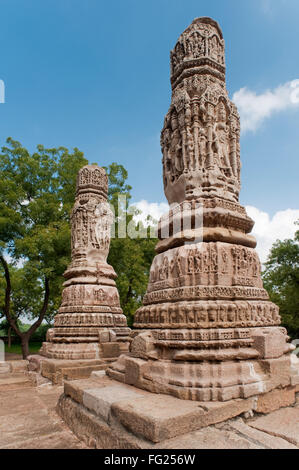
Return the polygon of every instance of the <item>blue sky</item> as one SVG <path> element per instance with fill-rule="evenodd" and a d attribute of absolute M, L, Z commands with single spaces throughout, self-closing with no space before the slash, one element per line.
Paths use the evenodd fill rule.
<path fill-rule="evenodd" d="M 272 93 L 272 101 L 277 98 L 277 88 L 299 78 L 298 62 L 299 0 L 120 0 L 116 1 L 88 0 L 0 0 L 1 28 L 0 78 L 5 82 L 5 103 L 0 105 L 0 146 L 9 135 L 20 141 L 32 151 L 36 145 L 78 147 L 90 161 L 105 165 L 113 161 L 121 163 L 127 168 L 134 201 L 164 202 L 159 134 L 170 102 L 169 53 L 181 32 L 198 16 L 211 16 L 220 23 L 226 43 L 227 85 L 231 97 L 245 87 L 245 93 L 263 97 L 267 91 Z M 241 203 L 253 206 L 268 215 L 270 222 L 278 211 L 298 210 L 299 138 L 299 106 L 270 106 L 261 99 L 251 111 L 250 120 L 265 105 L 267 109 L 253 129 L 243 133 L 241 141 L 242 181 Z M 244 92 L 240 99 L 240 106 L 244 105 Z"/>

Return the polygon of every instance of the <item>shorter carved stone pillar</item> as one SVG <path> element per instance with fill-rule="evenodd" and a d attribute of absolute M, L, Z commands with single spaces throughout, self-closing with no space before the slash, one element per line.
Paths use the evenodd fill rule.
<path fill-rule="evenodd" d="M 77 181 L 76 198 L 71 217 L 71 234 L 72 260 L 64 275 L 66 279 L 62 295 L 62 302 L 58 313 L 55 317 L 54 328 L 48 331 L 47 342 L 43 343 L 41 354 L 49 358 L 74 360 L 116 358 L 122 352 L 127 351 L 129 330 L 126 319 L 119 304 L 119 296 L 115 282 L 116 274 L 113 268 L 107 264 L 110 241 L 110 230 L 113 219 L 113 214 L 107 201 L 108 179 L 104 169 L 94 165 L 89 165 L 84 167 L 79 171 Z"/>

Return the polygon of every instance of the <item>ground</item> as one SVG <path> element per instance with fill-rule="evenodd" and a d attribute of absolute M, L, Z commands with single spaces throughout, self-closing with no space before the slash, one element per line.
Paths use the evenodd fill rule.
<path fill-rule="evenodd" d="M 49 385 L 45 385 L 38 387 L 34 387 L 24 379 L 24 374 L 14 374 L 11 377 L 11 384 L 7 384 L 4 389 L 5 375 L 0 376 L 0 449 L 82 449 L 87 448 L 68 428 L 57 414 L 55 408 L 59 396 L 62 392 L 62 387 Z"/>

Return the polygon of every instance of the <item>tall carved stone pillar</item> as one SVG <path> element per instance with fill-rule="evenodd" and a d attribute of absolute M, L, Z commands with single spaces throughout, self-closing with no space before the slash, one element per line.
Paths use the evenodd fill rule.
<path fill-rule="evenodd" d="M 65 279 L 61 306 L 55 318 L 54 328 L 48 331 L 47 342 L 43 344 L 41 353 L 48 358 L 70 360 L 96 359 L 115 358 L 122 352 L 126 351 L 128 347 L 128 335 L 130 330 L 127 326 L 126 318 L 120 306 L 118 293 L 115 282 L 116 274 L 113 268 L 107 264 L 110 242 L 110 228 L 113 221 L 113 215 L 107 201 L 108 183 L 108 178 L 104 170 L 96 165 L 89 165 L 82 168 L 78 173 L 75 203 L 71 215 L 71 238 L 72 260 L 64 275 Z"/>
<path fill-rule="evenodd" d="M 274 388 L 290 384 L 290 353 L 292 349 L 285 329 L 281 328 L 278 307 L 270 301 L 261 281 L 261 265 L 255 249 L 256 241 L 250 233 L 254 224 L 239 202 L 240 180 L 240 123 L 238 111 L 227 95 L 225 79 L 224 41 L 219 24 L 210 18 L 198 18 L 181 34 L 171 54 L 171 74 L 172 100 L 161 134 L 164 191 L 171 208 L 168 215 L 159 221 L 159 241 L 156 247 L 157 254 L 152 263 L 149 282 L 143 305 L 136 313 L 130 354 L 121 358 L 106 371 L 111 377 L 150 391 L 169 394 L 185 399 L 208 401 L 247 397 L 266 392 Z M 195 223 L 201 213 L 202 224 Z"/>

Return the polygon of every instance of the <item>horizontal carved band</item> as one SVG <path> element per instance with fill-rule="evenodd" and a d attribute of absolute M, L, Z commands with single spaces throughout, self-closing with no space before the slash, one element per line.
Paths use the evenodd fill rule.
<path fill-rule="evenodd" d="M 121 314 L 114 314 L 108 313 L 102 314 L 92 313 L 86 314 L 88 313 L 75 313 L 65 314 L 59 313 L 61 314 L 56 315 L 54 320 L 55 324 L 55 328 L 62 326 L 80 326 L 85 327 L 122 326 L 126 327 L 127 324 L 125 315 Z"/>
<path fill-rule="evenodd" d="M 279 308 L 271 302 L 238 301 L 232 302 L 212 301 L 190 302 L 182 302 L 158 304 L 150 306 L 144 306 L 137 310 L 134 319 L 134 325 L 138 328 L 224 328 L 269 326 L 280 325 Z"/>
<path fill-rule="evenodd" d="M 268 300 L 269 296 L 266 290 L 261 288 L 247 287 L 214 286 L 192 286 L 188 287 L 181 287 L 150 292 L 145 295 L 143 301 L 144 305 L 147 305 L 162 302 L 180 301 L 187 300 L 222 299 L 226 300 L 230 299 L 243 300 L 241 299 L 256 300 Z"/>

